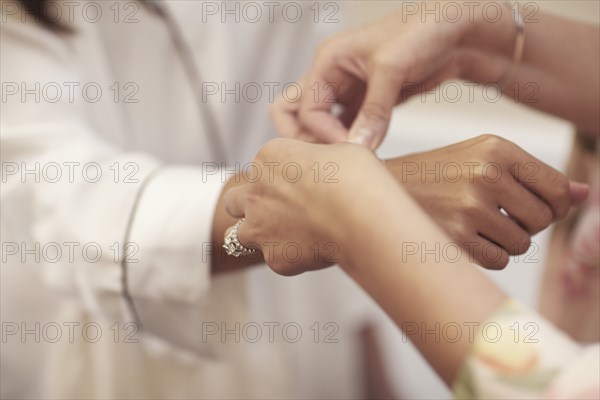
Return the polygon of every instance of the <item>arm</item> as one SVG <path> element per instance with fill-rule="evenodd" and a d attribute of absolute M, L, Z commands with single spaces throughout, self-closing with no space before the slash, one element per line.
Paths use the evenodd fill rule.
<path fill-rule="evenodd" d="M 495 23 L 485 19 L 484 5 L 471 2 L 452 2 L 453 7 L 459 7 L 460 16 L 456 21 L 426 13 L 425 4 L 403 6 L 402 10 L 359 28 L 340 33 L 323 42 L 314 58 L 313 65 L 300 82 L 305 87 L 319 87 L 318 96 L 304 96 L 300 102 L 289 103 L 281 99 L 273 106 L 273 119 L 281 135 L 324 142 L 336 142 L 348 139 L 376 148 L 385 136 L 394 106 L 421 92 L 432 90 L 445 81 L 459 78 L 483 84 L 492 84 L 502 82 L 509 72 L 515 50 L 516 32 L 513 10 L 503 2 L 495 2 L 501 16 Z M 600 41 L 597 27 L 542 13 L 534 15 L 524 10 L 526 36 L 523 58 L 516 76 L 504 85 L 504 92 L 524 104 L 569 120 L 593 137 L 600 133 L 597 111 L 600 106 Z M 342 112 L 332 115 L 334 103 L 342 106 Z"/>
<path fill-rule="evenodd" d="M 507 299 L 505 294 L 487 278 L 463 259 L 450 262 L 438 253 L 426 253 L 423 249 L 434 249 L 438 242 L 443 248 L 449 241 L 403 192 L 389 193 L 389 207 L 379 205 L 377 212 L 361 222 L 355 218 L 349 218 L 345 227 L 352 226 L 352 231 L 359 231 L 370 240 L 349 237 L 342 249 L 341 267 L 361 286 L 369 293 L 411 340 L 430 365 L 453 390 L 457 398 L 599 398 L 600 348 L 597 343 L 586 348 L 581 347 L 564 333 L 536 314 Z M 384 249 L 397 249 L 405 243 L 419 243 L 421 251 L 417 254 L 409 255 Z M 460 334 L 443 330 L 447 326 L 460 327 Z M 386 228 L 382 229 L 377 217 L 386 219 Z M 402 204 L 402 210 L 396 208 L 398 203 Z"/>
<path fill-rule="evenodd" d="M 504 93 L 526 105 L 571 121 L 582 131 L 592 136 L 600 136 L 600 122 L 597 111 L 600 107 L 600 42 L 599 27 L 545 13 L 532 13 L 530 8 L 520 12 L 524 19 L 525 45 L 521 64 L 511 82 L 505 82 Z M 469 80 L 480 83 L 499 82 L 509 68 L 513 57 L 516 35 L 512 12 L 503 13 L 503 18 L 497 23 L 490 23 L 481 18 L 482 13 L 475 14 L 478 18 L 468 29 L 464 37 L 463 63 L 464 67 L 460 77 Z M 527 91 L 527 83 L 531 89 Z"/>
<path fill-rule="evenodd" d="M 448 238 L 402 189 L 384 167 L 366 148 L 349 144 L 327 145 L 312 145 L 296 141 L 279 139 L 268 143 L 257 155 L 255 165 L 278 160 L 294 160 L 303 168 L 326 162 L 337 164 L 339 172 L 335 182 L 316 182 L 310 174 L 293 183 L 278 178 L 270 182 L 266 179 L 230 190 L 225 197 L 227 211 L 233 216 L 246 218 L 238 233 L 241 243 L 261 248 L 269 265 L 276 273 L 292 275 L 325 266 L 335 261 L 375 299 L 402 329 L 407 323 L 431 327 L 437 324 L 455 323 L 461 326 L 482 326 L 506 300 L 506 295 L 460 255 L 449 262 L 438 249 L 452 245 Z M 467 357 L 473 340 L 469 335 L 460 336 L 457 340 L 431 340 L 407 331 L 408 335 L 431 365 L 447 383 L 453 382 Z M 294 242 L 304 256 L 291 260 L 283 254 L 269 251 L 271 242 L 282 244 Z M 335 260 L 327 257 L 313 260 L 315 243 L 322 247 L 327 244 L 334 244 L 338 251 Z M 407 252 L 407 246 L 419 246 L 419 252 Z M 566 346 L 569 351 L 578 347 L 567 340 Z"/>
<path fill-rule="evenodd" d="M 451 263 L 440 261 L 439 255 L 430 255 L 423 260 L 423 249 L 434 249 L 437 243 L 442 248 L 451 243 L 433 222 L 399 186 L 392 186 L 384 199 L 379 199 L 377 211 L 370 212 L 364 217 L 351 217 L 352 211 L 348 211 L 348 219 L 337 226 L 346 229 L 351 226 L 351 232 L 360 232 L 360 235 L 347 237 L 341 242 L 340 265 L 351 277 L 369 293 L 400 327 L 408 323 L 423 324 L 431 328 L 437 323 L 442 325 L 452 321 L 462 326 L 469 323 L 484 323 L 507 297 L 504 293 L 464 259 Z M 470 347 L 468 335 L 464 335 L 456 342 L 428 340 L 421 340 L 419 331 L 412 335 L 406 332 L 419 350 L 431 365 L 449 385 L 453 381 Z M 403 255 L 402 251 L 386 251 L 381 249 L 402 249 L 409 244 L 417 244 L 421 250 L 411 256 Z M 334 233 L 335 237 L 344 237 L 339 233 Z"/>

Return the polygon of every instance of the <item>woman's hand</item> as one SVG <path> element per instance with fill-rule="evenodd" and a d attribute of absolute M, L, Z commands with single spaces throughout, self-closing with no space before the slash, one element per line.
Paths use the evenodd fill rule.
<path fill-rule="evenodd" d="M 570 207 L 582 201 L 587 195 L 587 186 L 571 182 L 562 174 L 533 157 L 509 141 L 490 135 L 485 135 L 436 150 L 386 161 L 385 165 L 389 171 L 364 147 L 346 143 L 327 146 L 310 144 L 288 139 L 273 140 L 263 147 L 256 156 L 253 170 L 244 177 L 249 183 L 226 191 L 224 202 L 227 212 L 235 218 L 247 217 L 237 234 L 243 245 L 260 249 L 271 268 L 280 274 L 291 275 L 341 262 L 344 257 L 352 257 L 356 244 L 365 239 L 357 233 L 359 226 L 381 225 L 381 229 L 387 229 L 385 208 L 407 214 L 414 212 L 413 204 L 403 206 L 389 200 L 403 188 L 446 232 L 452 240 L 463 248 L 471 261 L 488 268 L 498 269 L 506 266 L 510 256 L 527 252 L 533 235 L 565 216 Z"/>
<path fill-rule="evenodd" d="M 441 2 L 434 3 L 431 8 L 443 8 L 445 13 L 427 12 L 426 2 L 415 3 L 368 25 L 332 36 L 319 47 L 310 69 L 299 82 L 303 92 L 300 100 L 291 102 L 282 97 L 272 106 L 272 119 L 281 136 L 328 143 L 351 140 L 374 149 L 380 144 L 387 130 L 393 107 L 413 95 L 432 90 L 444 81 L 457 78 L 485 85 L 502 83 L 503 94 L 529 106 L 571 121 L 583 132 L 595 137 L 600 134 L 600 125 L 597 112 L 600 105 L 600 38 L 598 27 L 538 12 L 535 8 L 525 5 L 520 8 L 503 1 L 469 2 Z M 517 70 L 512 70 L 517 34 L 515 16 L 519 12 L 523 20 L 527 41 Z"/>
<path fill-rule="evenodd" d="M 238 237 L 242 245 L 261 250 L 267 264 L 276 272 L 283 275 L 295 275 L 309 270 L 323 268 L 339 261 L 350 234 L 349 230 L 354 220 L 369 218 L 373 209 L 387 193 L 397 187 L 395 180 L 369 150 L 361 146 L 346 143 L 333 145 L 316 145 L 288 139 L 276 139 L 266 144 L 258 153 L 253 163 L 253 170 L 244 177 L 250 183 L 238 186 L 226 192 L 224 200 L 227 212 L 233 217 L 246 219 L 239 228 Z"/>
<path fill-rule="evenodd" d="M 316 54 L 311 69 L 304 78 L 299 81 L 303 95 L 300 101 L 291 103 L 282 97 L 273 106 L 272 117 L 277 128 L 282 136 L 299 138 L 330 143 L 348 139 L 375 149 L 379 145 L 387 130 L 393 107 L 410 96 L 435 87 L 443 81 L 471 74 L 472 59 L 479 53 L 463 45 L 466 38 L 472 36 L 476 26 L 473 12 L 459 2 L 452 2 L 463 17 L 451 22 L 445 18 L 437 21 L 430 17 L 423 23 L 421 13 L 408 14 L 406 10 L 392 14 L 369 25 L 338 34 L 323 42 Z M 513 11 L 501 3 L 497 3 L 505 17 L 492 27 L 499 31 L 494 38 L 499 41 L 503 40 L 510 49 L 513 45 L 515 32 L 514 24 L 511 19 Z M 490 83 L 501 79 L 507 66 L 507 61 L 492 62 L 482 65 L 480 59 L 478 65 L 486 71 L 486 77 L 478 76 Z M 336 103 L 342 110 L 338 116 L 332 114 Z M 488 51 L 495 46 L 488 46 Z"/>
<path fill-rule="evenodd" d="M 586 185 L 570 182 L 566 176 L 530 155 L 513 143 L 494 135 L 483 135 L 466 141 L 428 152 L 406 156 L 386 161 L 386 166 L 404 188 L 436 222 L 445 230 L 447 234 L 469 254 L 470 260 L 484 267 L 494 269 L 504 268 L 508 263 L 510 255 L 524 254 L 530 246 L 532 236 L 546 228 L 553 222 L 565 217 L 571 206 L 584 200 L 588 190 Z"/>

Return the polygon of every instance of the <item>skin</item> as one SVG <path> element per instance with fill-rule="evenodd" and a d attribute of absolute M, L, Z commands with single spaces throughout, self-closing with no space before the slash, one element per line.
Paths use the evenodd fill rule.
<path fill-rule="evenodd" d="M 584 186 L 568 180 L 566 176 L 533 157 L 511 142 L 493 135 L 483 135 L 466 141 L 424 153 L 409 155 L 385 161 L 384 165 L 395 179 L 395 184 L 401 184 L 408 194 L 429 214 L 454 242 L 461 246 L 471 261 L 489 269 L 502 269 L 509 263 L 509 255 L 518 255 L 526 252 L 531 242 L 531 237 L 566 215 L 572 202 L 582 198 L 587 190 Z M 227 214 L 222 194 L 216 210 L 213 231 L 213 242 L 219 245 L 213 256 L 213 272 L 224 272 L 246 267 L 264 261 L 260 255 L 236 258 L 227 256 L 221 247 L 225 231 L 238 221 Z M 224 193 L 246 184 L 243 176 L 230 179 L 223 191 Z M 323 168 L 332 160 L 321 160 L 321 178 L 326 180 L 328 173 Z M 303 174 L 314 179 L 314 169 L 305 169 Z M 440 172 L 434 175 L 424 173 L 437 167 Z M 282 175 L 282 169 L 273 169 L 273 175 Z M 261 168 L 262 174 L 268 174 L 268 165 Z M 319 251 L 332 252 L 333 248 L 324 248 Z M 289 161 L 282 161 L 280 165 L 284 165 Z"/>
<path fill-rule="evenodd" d="M 262 250 L 267 263 L 276 273 L 294 275 L 336 262 L 378 302 L 401 328 L 403 323 L 484 322 L 507 297 L 469 264 L 472 254 L 449 263 L 400 252 L 405 243 L 420 243 L 427 249 L 459 240 L 448 227 L 466 225 L 468 234 L 480 236 L 499 234 L 493 241 L 508 253 L 506 238 L 520 237 L 525 245 L 524 232 L 531 234 L 548 223 L 548 207 L 554 220 L 564 216 L 569 207 L 586 197 L 585 187 L 567 183 L 561 175 L 543 174 L 542 185 L 560 188 L 558 208 L 551 197 L 519 179 L 522 175 L 511 172 L 506 157 L 500 159 L 503 173 L 506 167 L 516 182 L 504 182 L 511 195 L 526 198 L 533 194 L 544 204 L 524 201 L 522 210 L 508 211 L 513 224 L 507 229 L 481 235 L 485 223 L 499 221 L 495 208 L 505 206 L 494 192 L 501 186 L 462 185 L 462 196 L 436 183 L 421 182 L 414 186 L 400 173 L 402 186 L 396 184 L 403 161 L 387 161 L 388 171 L 369 153 L 357 146 L 342 144 L 327 147 L 279 140 L 267 144 L 257 155 L 256 162 L 293 160 L 307 169 L 315 162 L 332 162 L 339 166 L 340 180 L 334 186 L 304 178 L 293 184 L 284 180 L 264 181 L 233 187 L 223 197 L 224 209 L 235 218 L 247 217 L 238 234 L 242 243 Z M 401 23 L 402 14 L 395 14 L 364 27 L 335 36 L 321 46 L 311 69 L 299 82 L 306 89 L 315 84 L 324 89 L 327 83 L 333 83 L 334 102 L 342 106 L 341 113 L 332 113 L 332 103 L 325 100 L 333 92 L 321 91 L 316 99 L 309 95 L 293 105 L 280 100 L 271 111 L 275 125 L 283 135 L 308 141 L 329 143 L 347 140 L 376 148 L 385 135 L 393 106 L 422 90 L 429 90 L 448 79 L 457 78 L 485 84 L 502 81 L 511 63 L 515 38 L 514 22 L 508 17 L 492 25 L 480 20 L 438 24 L 422 23 L 417 17 Z M 539 101 L 528 105 L 570 120 L 587 135 L 597 137 L 600 131 L 598 118 L 600 66 L 598 28 L 539 13 L 536 23 L 526 24 L 527 42 L 521 66 L 511 82 L 503 82 L 503 92 L 521 102 L 523 93 L 514 89 L 530 82 L 537 83 Z M 454 343 L 427 341 L 412 337 L 418 349 L 447 383 L 453 381 L 470 345 L 464 336 Z M 429 207 L 426 200 L 439 193 L 450 194 L 454 206 L 444 210 Z M 303 254 L 292 261 L 280 251 L 273 251 L 272 243 L 295 243 Z M 316 242 L 320 246 L 333 243 L 337 249 L 333 258 L 328 256 L 315 260 L 312 251 Z M 439 153 L 419 155 L 418 160 L 444 160 L 457 154 L 444 149 Z M 536 208 L 544 216 L 527 221 L 532 213 L 516 213 Z M 454 213 L 466 219 L 451 221 L 442 217 Z M 407 90 L 406 84 L 416 85 L 419 90 Z M 469 209 L 478 213 L 477 217 L 464 211 Z"/>
<path fill-rule="evenodd" d="M 504 9 L 501 20 L 494 23 L 484 20 L 480 7 L 471 13 L 467 3 L 452 2 L 461 6 L 463 18 L 453 22 L 442 18 L 437 24 L 432 17 L 422 20 L 420 11 L 413 15 L 401 12 L 389 15 L 368 25 L 335 35 L 323 42 L 316 53 L 311 67 L 299 82 L 307 95 L 297 102 L 290 103 L 281 98 L 272 108 L 272 119 L 282 136 L 317 142 L 331 143 L 348 140 L 376 148 L 385 136 L 394 106 L 423 91 L 433 89 L 448 79 L 460 79 L 480 84 L 493 84 L 501 82 L 504 94 L 528 106 L 572 121 L 580 131 L 592 136 L 600 134 L 600 122 L 597 111 L 600 107 L 600 59 L 599 55 L 600 41 L 599 28 L 543 13 L 531 14 L 531 10 L 524 10 L 526 40 L 522 59 L 516 74 L 510 81 L 504 81 L 513 59 L 516 34 L 513 13 L 506 4 L 498 2 Z M 343 109 L 342 114 L 331 115 L 334 104 Z M 535 102 L 531 101 L 532 90 L 536 91 Z"/>
<path fill-rule="evenodd" d="M 305 87 L 312 81 L 320 88 L 318 97 L 308 96 L 295 103 L 288 103 L 280 99 L 271 110 L 273 121 L 281 135 L 313 142 L 335 142 L 347 139 L 375 148 L 382 139 L 389 122 L 392 106 L 416 93 L 406 90 L 408 84 L 429 90 L 447 79 L 460 78 L 479 83 L 492 83 L 501 80 L 512 60 L 515 37 L 515 27 L 509 11 L 499 22 L 491 24 L 479 18 L 440 23 L 422 22 L 419 15 L 405 17 L 400 13 L 390 15 L 372 24 L 333 36 L 320 46 L 311 69 L 300 82 Z M 526 250 L 530 237 L 549 223 L 562 217 L 569 204 L 569 196 L 580 197 L 585 189 L 571 182 L 569 192 L 565 178 L 533 158 L 529 159 L 519 152 L 518 163 L 523 169 L 533 163 L 542 171 L 541 182 L 556 182 L 549 192 L 543 193 L 530 185 L 518 185 L 511 181 L 509 172 L 501 175 L 507 179 L 493 186 L 476 179 L 472 182 L 456 184 L 420 182 L 402 175 L 403 157 L 388 161 L 386 165 L 421 206 L 433 215 L 450 237 L 458 243 L 481 243 L 480 249 L 490 245 L 496 247 L 501 257 L 491 259 L 476 251 L 471 254 L 471 260 L 490 268 L 501 268 L 506 265 L 509 254 L 519 254 Z M 536 23 L 530 23 L 525 13 L 527 40 L 522 62 L 514 81 L 506 84 L 505 93 L 521 101 L 526 92 L 513 90 L 533 81 L 540 90 L 536 97 L 539 101 L 528 105 L 571 120 L 588 135 L 597 136 L 600 131 L 597 111 L 600 106 L 600 65 L 598 28 L 552 16 L 538 13 Z M 262 260 L 257 257 L 236 259 L 225 255 L 221 248 L 226 229 L 237 221 L 226 214 L 222 198 L 215 211 L 212 237 L 217 249 L 213 257 L 212 272 L 219 273 L 246 267 Z M 447 148 L 417 155 L 429 163 L 454 157 L 470 161 L 483 157 L 490 162 L 500 161 L 504 169 L 509 164 L 507 144 L 495 139 L 498 149 L 483 154 L 467 153 L 469 145 L 462 148 Z M 327 83 L 335 83 L 335 101 L 345 108 L 338 119 L 331 115 L 332 103 L 323 99 L 332 93 L 324 89 Z M 502 221 L 493 204 L 505 208 L 513 222 Z M 233 179 L 227 183 L 223 193 L 244 183 Z M 442 192 L 454 201 L 433 202 Z M 501 226 L 505 228 L 483 232 L 483 227 Z M 415 163 L 414 156 L 407 156 L 406 161 Z M 519 176 L 527 176 L 530 171 L 520 171 Z M 548 216 L 547 207 L 552 208 L 552 218 Z M 469 10 L 463 10 L 463 16 L 470 16 Z"/>
<path fill-rule="evenodd" d="M 375 299 L 400 327 L 407 322 L 420 324 L 485 322 L 507 297 L 502 292 L 469 263 L 468 256 L 464 254 L 450 263 L 433 256 L 426 257 L 420 252 L 411 254 L 403 251 L 406 244 L 418 243 L 428 249 L 451 244 L 451 240 L 403 188 L 396 183 L 396 179 L 367 148 L 353 144 L 317 145 L 286 139 L 277 139 L 266 144 L 256 156 L 255 163 L 260 166 L 267 162 L 296 161 L 305 172 L 315 163 L 333 162 L 340 167 L 336 183 L 328 183 L 304 173 L 299 181 L 291 182 L 277 175 L 271 180 L 265 177 L 256 182 L 232 188 L 224 197 L 227 213 L 236 218 L 246 217 L 237 234 L 242 244 L 262 250 L 268 265 L 277 273 L 288 276 L 324 267 L 335 261 Z M 424 340 L 417 336 L 410 337 L 424 357 L 448 384 L 453 381 L 471 343 L 465 334 L 456 342 Z M 325 251 L 315 260 L 313 249 L 316 242 L 320 248 L 333 243 L 337 249 L 333 260 Z M 287 256 L 280 249 L 291 243 L 302 250 L 300 256 Z M 279 244 L 274 252 L 272 243 Z M 357 187 L 369 189 L 357 191 Z"/>
<path fill-rule="evenodd" d="M 388 169 L 402 186 L 453 240 L 461 246 L 475 263 L 490 269 L 504 268 L 509 261 L 509 256 L 526 253 L 531 243 L 531 237 L 549 226 L 552 222 L 564 218 L 569 210 L 570 201 L 580 197 L 585 189 L 578 184 L 569 182 L 566 176 L 533 157 L 511 142 L 493 135 L 483 135 L 453 145 L 424 153 L 416 154 L 386 161 Z M 437 169 L 440 173 L 430 173 Z"/>

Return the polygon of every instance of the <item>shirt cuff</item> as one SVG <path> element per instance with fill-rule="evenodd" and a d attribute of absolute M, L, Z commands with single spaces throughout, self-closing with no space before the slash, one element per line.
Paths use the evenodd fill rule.
<path fill-rule="evenodd" d="M 223 183 L 220 174 L 206 174 L 201 167 L 162 167 L 150 180 L 141 195 L 137 208 L 134 213 L 128 244 L 128 256 L 126 260 L 129 292 L 135 303 L 136 298 L 159 302 L 194 303 L 210 288 L 211 256 L 214 250 L 211 238 L 214 212 L 223 187 Z"/>

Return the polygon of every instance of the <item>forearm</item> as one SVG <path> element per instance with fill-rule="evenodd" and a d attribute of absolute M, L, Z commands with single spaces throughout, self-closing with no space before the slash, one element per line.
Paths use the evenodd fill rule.
<path fill-rule="evenodd" d="M 516 74 L 511 82 L 505 82 L 504 89 L 505 94 L 524 104 L 571 121 L 581 130 L 596 137 L 600 132 L 600 124 L 598 116 L 600 105 L 600 37 L 598 27 L 570 20 L 544 13 L 531 14 L 531 9 L 522 10 L 520 14 L 524 17 L 525 45 L 522 59 Z M 467 70 L 464 78 L 482 83 L 497 82 L 503 78 L 513 59 L 516 34 L 513 11 L 505 6 L 501 21 L 494 23 L 487 21 L 481 17 L 472 23 L 464 43 L 465 47 L 473 52 L 467 56 Z"/>
<path fill-rule="evenodd" d="M 235 257 L 227 255 L 223 248 L 224 238 L 226 230 L 235 224 L 238 220 L 230 216 L 226 211 L 223 199 L 223 195 L 231 188 L 244 184 L 245 182 L 241 176 L 237 175 L 229 180 L 224 187 L 215 210 L 212 231 L 212 275 L 225 272 L 232 271 L 251 266 L 263 262 L 263 258 L 260 252 L 247 256 Z"/>
<path fill-rule="evenodd" d="M 456 262 L 444 261 L 441 249 L 432 254 L 427 254 L 424 249 L 444 248 L 451 243 L 422 210 L 398 187 L 377 204 L 377 210 L 367 216 L 355 214 L 349 221 L 351 233 L 342 238 L 342 268 L 369 293 L 401 328 L 407 324 L 415 324 L 420 327 L 419 332 L 423 331 L 422 323 L 429 329 L 452 322 L 463 327 L 481 325 L 503 302 L 505 295 L 464 259 Z M 424 338 L 414 333 L 410 338 L 431 365 L 448 384 L 452 382 L 466 355 L 473 339 L 463 334 L 457 342 L 437 341 L 432 334 Z M 408 246 L 418 246 L 417 254 L 409 255 L 405 251 Z M 380 221 L 386 221 L 383 227 Z"/>

